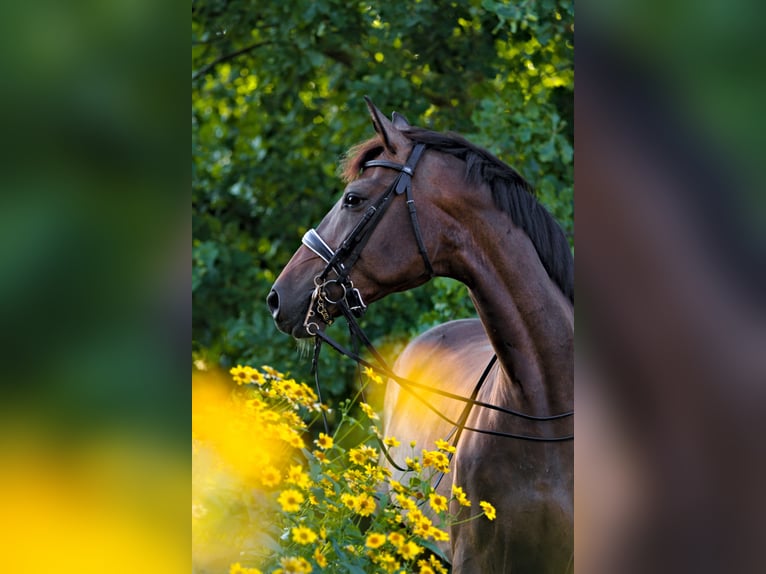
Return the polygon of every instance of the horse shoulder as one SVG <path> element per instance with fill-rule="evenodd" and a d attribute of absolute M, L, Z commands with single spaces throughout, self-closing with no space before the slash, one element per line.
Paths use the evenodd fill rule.
<path fill-rule="evenodd" d="M 428 330 L 410 342 L 395 363 L 394 370 L 401 377 L 437 389 L 465 397 L 469 396 L 482 371 L 494 352 L 482 326 L 478 319 L 463 319 L 441 324 Z M 433 440 L 446 438 L 454 426 L 439 416 L 455 421 L 464 407 L 463 402 L 440 396 L 423 389 L 414 389 L 410 392 L 395 381 L 389 379 L 386 390 L 384 409 L 384 428 L 387 436 L 395 436 L 404 443 L 417 442 L 417 449 L 434 447 Z"/>

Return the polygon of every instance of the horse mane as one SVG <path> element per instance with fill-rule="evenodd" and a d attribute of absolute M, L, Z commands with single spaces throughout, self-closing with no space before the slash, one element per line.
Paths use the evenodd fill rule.
<path fill-rule="evenodd" d="M 465 163 L 465 180 L 470 185 L 486 184 L 491 190 L 495 206 L 509 215 L 515 225 L 521 228 L 530 239 L 547 273 L 570 301 L 574 304 L 574 263 L 569 244 L 562 229 L 553 217 L 537 200 L 533 187 L 515 170 L 486 150 L 471 143 L 461 136 L 451 132 L 443 133 L 417 127 L 408 127 L 401 131 L 412 141 L 425 144 L 427 148 L 454 156 Z M 378 136 L 351 148 L 341 166 L 341 173 L 346 183 L 359 177 L 364 163 L 380 155 L 384 148 Z"/>

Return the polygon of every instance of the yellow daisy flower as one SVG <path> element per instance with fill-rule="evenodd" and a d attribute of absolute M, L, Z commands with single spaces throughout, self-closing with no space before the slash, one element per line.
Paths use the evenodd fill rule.
<path fill-rule="evenodd" d="M 493 505 L 488 502 L 484 501 L 480 501 L 480 505 L 484 511 L 485 516 L 491 521 L 496 518 L 496 510 Z"/>
<path fill-rule="evenodd" d="M 367 516 L 371 515 L 374 511 L 376 507 L 376 503 L 373 497 L 365 493 L 361 493 L 356 499 L 354 505 L 354 511 L 363 516 Z"/>
<path fill-rule="evenodd" d="M 405 536 L 398 532 L 393 532 L 388 534 L 388 539 L 393 546 L 398 547 L 405 543 Z"/>
<path fill-rule="evenodd" d="M 378 420 L 379 417 L 372 407 L 368 404 L 364 402 L 359 402 L 360 406 L 363 411 L 370 420 Z"/>
<path fill-rule="evenodd" d="M 280 560 L 280 563 L 283 569 L 283 574 L 310 574 L 312 570 L 311 564 L 305 559 L 301 557 L 285 557 Z"/>
<path fill-rule="evenodd" d="M 313 557 L 317 564 L 321 568 L 325 568 L 328 563 L 327 559 L 322 553 L 318 547 L 314 550 Z"/>
<path fill-rule="evenodd" d="M 398 546 L 397 553 L 402 556 L 402 558 L 406 560 L 410 560 L 414 559 L 417 555 L 423 552 L 423 548 L 412 541 L 410 541 Z"/>
<path fill-rule="evenodd" d="M 374 370 L 368 367 L 364 367 L 363 372 L 369 379 L 378 384 L 382 384 L 383 380 Z"/>
<path fill-rule="evenodd" d="M 443 512 L 447 511 L 448 507 L 447 502 L 447 498 L 441 495 L 432 492 L 429 496 L 429 503 L 432 509 L 436 512 Z"/>
<path fill-rule="evenodd" d="M 278 485 L 281 481 L 281 474 L 279 470 L 273 466 L 269 465 L 264 468 L 261 472 L 260 479 L 262 484 L 266 487 L 273 487 Z"/>
<path fill-rule="evenodd" d="M 307 527 L 301 526 L 292 528 L 292 537 L 293 541 L 302 544 L 310 544 L 316 541 L 317 535 L 314 531 Z"/>
<path fill-rule="evenodd" d="M 305 501 L 304 497 L 302 493 L 296 490 L 289 489 L 282 492 L 278 497 L 278 501 L 282 508 L 286 512 L 296 512 L 300 509 L 300 505 Z"/>
<path fill-rule="evenodd" d="M 387 446 L 391 448 L 398 447 L 401 443 L 394 437 L 386 437 L 383 442 Z"/>
<path fill-rule="evenodd" d="M 458 502 L 462 506 L 469 507 L 471 506 L 471 502 L 467 497 L 462 487 L 453 484 L 452 489 L 452 493 Z"/>
<path fill-rule="evenodd" d="M 369 548 L 374 549 L 378 548 L 383 545 L 386 541 L 386 535 L 379 533 L 372 533 L 367 536 L 365 545 Z"/>
<path fill-rule="evenodd" d="M 320 448 L 324 450 L 330 449 L 333 445 L 333 438 L 324 433 L 320 432 L 319 437 L 314 442 Z"/>

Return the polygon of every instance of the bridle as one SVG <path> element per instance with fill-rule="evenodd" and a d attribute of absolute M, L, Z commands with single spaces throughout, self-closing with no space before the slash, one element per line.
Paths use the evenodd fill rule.
<path fill-rule="evenodd" d="M 476 397 L 496 362 L 497 356 L 493 356 L 468 398 L 398 376 L 374 347 L 356 320 L 366 312 L 366 305 L 349 275 L 362 250 L 395 197 L 405 194 L 411 223 L 417 245 L 429 278 L 435 275 L 423 241 L 412 193 L 412 180 L 415 168 L 426 147 L 424 143 L 417 143 L 405 164 L 379 159 L 365 162 L 361 168 L 382 167 L 399 171 L 398 175 L 383 195 L 367 208 L 362 218 L 345 238 L 337 250 L 333 250 L 314 228 L 307 231 L 301 242 L 326 263 L 324 270 L 314 278 L 314 288 L 304 322 L 305 330 L 316 339 L 312 366 L 320 402 L 322 400 L 318 374 L 318 358 L 322 342 L 328 343 L 333 349 L 357 362 L 395 381 L 440 418 L 453 426 L 453 446 L 455 446 L 464 430 L 495 436 L 540 442 L 560 442 L 574 439 L 573 434 L 553 437 L 532 436 L 482 429 L 466 426 L 472 407 L 486 408 L 527 420 L 542 422 L 558 420 L 574 415 L 573 411 L 547 416 L 536 416 L 479 401 Z M 327 304 L 336 306 L 347 320 L 352 337 L 362 342 L 375 360 L 375 364 L 361 357 L 358 352 L 346 348 L 327 335 L 315 320 L 318 315 L 325 324 L 330 325 L 333 320 L 327 308 Z M 456 421 L 451 420 L 415 391 L 420 390 L 465 403 L 465 407 Z M 339 288 L 338 297 L 332 298 L 329 290 L 334 287 Z M 383 450 L 390 463 L 402 470 L 389 456 L 384 447 Z M 327 431 L 328 424 L 325 417 L 324 422 Z M 333 271 L 336 277 L 328 278 Z"/>
<path fill-rule="evenodd" d="M 358 291 L 348 275 L 374 230 L 389 207 L 393 198 L 405 193 L 411 221 L 419 251 L 430 279 L 434 274 L 422 237 L 412 194 L 412 178 L 416 166 L 425 148 L 425 144 L 420 143 L 414 147 L 406 163 L 402 164 L 386 160 L 372 160 L 364 163 L 362 168 L 381 167 L 397 170 L 399 174 L 383 195 L 367 208 L 362 218 L 343 241 L 338 249 L 333 251 L 314 228 L 304 234 L 301 242 L 327 263 L 326 267 L 314 280 L 315 288 L 304 323 L 307 332 L 314 337 L 321 329 L 314 319 L 318 314 L 327 325 L 332 324 L 332 319 L 325 304 L 345 304 L 355 317 L 362 317 L 367 307 Z M 342 289 L 337 299 L 330 298 L 329 290 L 333 285 Z M 334 279 L 327 279 L 332 270 L 337 275 Z"/>

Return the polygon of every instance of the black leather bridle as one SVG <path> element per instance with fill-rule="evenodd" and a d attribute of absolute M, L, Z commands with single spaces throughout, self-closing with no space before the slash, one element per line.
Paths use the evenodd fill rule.
<path fill-rule="evenodd" d="M 425 144 L 417 143 L 405 164 L 379 159 L 365 162 L 361 168 L 382 167 L 399 171 L 398 175 L 383 195 L 367 208 L 363 216 L 337 249 L 333 250 L 314 228 L 307 231 L 301 242 L 326 263 L 324 270 L 314 278 L 315 286 L 304 322 L 305 330 L 315 338 L 313 369 L 320 402 L 322 400 L 318 374 L 318 358 L 322 342 L 328 343 L 332 348 L 357 362 L 394 380 L 439 417 L 454 426 L 452 440 L 455 447 L 464 430 L 490 435 L 539 442 L 559 442 L 573 440 L 573 435 L 546 437 L 523 435 L 465 426 L 473 406 L 494 410 L 527 420 L 544 422 L 562 419 L 574 415 L 573 411 L 547 416 L 535 416 L 476 400 L 478 393 L 497 360 L 496 354 L 491 359 L 469 397 L 464 397 L 397 376 L 374 347 L 355 319 L 364 315 L 367 306 L 348 275 L 381 218 L 390 206 L 394 197 L 405 194 L 414 235 L 429 278 L 435 275 L 423 241 L 412 192 L 412 180 L 416 166 L 426 148 Z M 317 314 L 328 326 L 334 321 L 327 308 L 327 304 L 336 305 L 347 320 L 352 337 L 361 341 L 369 351 L 377 364 L 367 361 L 355 351 L 347 349 L 327 335 L 316 321 Z M 416 389 L 466 403 L 458 421 L 451 420 L 418 394 Z M 337 298 L 331 298 L 329 291 L 334 285 L 339 289 Z M 382 449 L 391 464 L 403 471 L 389 456 L 381 441 Z M 323 422 L 329 434 L 326 417 Z M 330 278 L 332 271 L 336 277 Z"/>
<path fill-rule="evenodd" d="M 314 280 L 315 288 L 304 325 L 309 335 L 315 335 L 319 330 L 319 326 L 315 319 L 318 314 L 327 325 L 331 324 L 332 319 L 327 309 L 327 303 L 334 304 L 345 303 L 355 317 L 361 317 L 366 310 L 366 306 L 358 290 L 354 286 L 349 274 L 374 230 L 391 204 L 394 197 L 405 194 L 415 238 L 429 278 L 435 275 L 422 238 L 412 192 L 412 179 L 415 168 L 425 148 L 425 144 L 420 143 L 414 147 L 406 163 L 402 164 L 386 160 L 371 160 L 364 163 L 362 168 L 381 167 L 396 170 L 399 174 L 384 194 L 368 207 L 361 219 L 334 252 L 314 228 L 304 234 L 301 242 L 327 263 L 326 267 Z M 329 290 L 335 286 L 340 289 L 338 298 L 331 298 Z M 328 278 L 332 270 L 337 275 L 333 278 Z"/>

